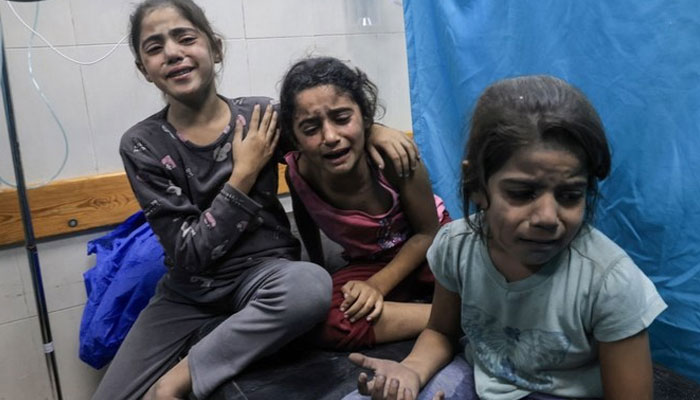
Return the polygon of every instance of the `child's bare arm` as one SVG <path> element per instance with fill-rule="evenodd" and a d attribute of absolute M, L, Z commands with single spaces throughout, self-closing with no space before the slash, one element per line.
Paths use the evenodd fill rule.
<path fill-rule="evenodd" d="M 386 175 L 392 184 L 399 189 L 401 206 L 413 230 L 413 234 L 404 244 L 391 262 L 367 281 L 376 287 L 385 295 L 414 270 L 425 262 L 425 255 L 439 227 L 435 203 L 427 171 L 420 162 L 411 177 L 404 179 L 399 179 L 391 166 L 386 169 Z"/>
<path fill-rule="evenodd" d="M 388 163 L 384 174 L 395 188 L 399 189 L 401 206 L 413 230 L 413 235 L 408 239 L 390 262 L 366 281 L 350 281 L 342 289 L 346 299 L 341 306 L 342 311 L 347 311 L 348 318 L 352 321 L 366 317 L 370 320 L 375 320 L 380 316 L 383 308 L 383 298 L 415 269 L 425 261 L 425 255 L 438 229 L 438 221 L 434 199 L 427 172 L 423 165 L 419 163 L 413 174 L 405 178 L 400 178 L 392 163 Z"/>
<path fill-rule="evenodd" d="M 605 400 L 651 400 L 653 396 L 653 373 L 647 331 L 643 330 L 634 336 L 614 342 L 599 342 L 599 355 L 604 396 Z"/>
<path fill-rule="evenodd" d="M 458 340 L 461 334 L 460 322 L 461 318 L 461 299 L 459 295 L 444 288 L 440 283 L 436 282 L 431 313 L 427 328 L 421 334 L 418 338 L 411 353 L 401 363 L 416 371 L 420 378 L 422 388 L 436 372 L 450 361 L 453 357 Z"/>

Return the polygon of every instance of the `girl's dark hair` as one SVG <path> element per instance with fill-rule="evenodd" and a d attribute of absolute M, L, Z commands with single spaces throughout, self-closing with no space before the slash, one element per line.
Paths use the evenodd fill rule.
<path fill-rule="evenodd" d="M 377 111 L 377 88 L 359 68 L 352 69 L 340 60 L 330 57 L 311 57 L 297 62 L 288 71 L 283 79 L 280 95 L 280 126 L 285 135 L 296 144 L 296 139 L 293 132 L 293 117 L 296 110 L 296 96 L 303 90 L 323 85 L 332 85 L 340 92 L 349 95 L 358 106 L 362 115 L 366 133 L 374 122 L 374 118 Z"/>
<path fill-rule="evenodd" d="M 141 27 L 142 22 L 148 13 L 157 8 L 172 7 L 176 9 L 182 16 L 190 22 L 207 37 L 211 48 L 214 54 L 218 54 L 220 59 L 223 58 L 223 50 L 219 38 L 213 30 L 202 9 L 191 0 L 145 0 L 138 5 L 130 17 L 130 45 L 137 63 L 141 64 L 141 58 L 139 49 L 140 45 Z"/>
<path fill-rule="evenodd" d="M 611 167 L 611 156 L 603 125 L 597 112 L 582 92 L 560 79 L 549 76 L 523 76 L 500 81 L 488 87 L 479 98 L 472 115 L 466 152 L 467 168 L 463 170 L 462 183 L 462 193 L 465 213 L 469 213 L 469 205 L 473 203 L 477 212 L 481 208 L 471 200 L 473 194 L 482 193 L 486 200 L 486 208 L 490 202 L 487 189 L 488 179 L 502 167 L 520 149 L 536 143 L 550 143 L 558 145 L 572 152 L 580 159 L 588 174 L 585 221 L 592 220 L 598 193 L 598 181 L 607 177 Z M 468 223 L 483 236 L 484 233 L 481 218 L 467 219 Z"/>

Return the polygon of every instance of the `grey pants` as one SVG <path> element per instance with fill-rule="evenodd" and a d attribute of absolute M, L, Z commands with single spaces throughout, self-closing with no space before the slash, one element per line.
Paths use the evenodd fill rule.
<path fill-rule="evenodd" d="M 238 374 L 254 360 L 270 354 L 323 320 L 330 306 L 331 294 L 331 279 L 327 272 L 315 264 L 278 259 L 267 259 L 243 272 L 227 295 L 215 302 L 204 304 L 195 302 L 165 288 L 162 281 L 153 299 L 141 313 L 125 339 L 93 396 L 93 400 L 140 399 L 152 384 L 177 362 L 177 358 L 184 351 L 192 334 L 206 322 L 224 315 L 231 315 L 188 351 L 188 359 L 194 394 L 198 399 L 204 399 L 221 384 Z"/>

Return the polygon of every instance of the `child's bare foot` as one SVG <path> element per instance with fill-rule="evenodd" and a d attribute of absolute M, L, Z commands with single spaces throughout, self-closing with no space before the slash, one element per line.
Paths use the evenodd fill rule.
<path fill-rule="evenodd" d="M 192 385 L 187 358 L 184 358 L 150 387 L 146 394 L 144 395 L 143 400 L 184 400 L 191 391 Z"/>

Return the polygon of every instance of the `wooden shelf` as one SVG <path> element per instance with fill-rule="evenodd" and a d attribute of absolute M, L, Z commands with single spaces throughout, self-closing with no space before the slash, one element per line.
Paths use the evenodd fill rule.
<path fill-rule="evenodd" d="M 45 186 L 27 190 L 35 234 L 38 239 L 105 226 L 116 225 L 138 210 L 139 206 L 133 195 L 125 173 L 124 172 L 91 176 L 53 182 Z M 25 240 L 16 189 L 0 190 L 0 245 L 20 243 Z M 280 175 L 278 193 L 288 193 L 288 188 L 284 179 L 285 166 L 280 164 Z"/>

